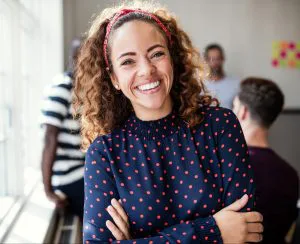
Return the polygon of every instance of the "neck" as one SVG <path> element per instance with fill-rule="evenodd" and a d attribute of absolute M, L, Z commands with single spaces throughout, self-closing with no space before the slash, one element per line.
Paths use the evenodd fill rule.
<path fill-rule="evenodd" d="M 260 127 L 256 125 L 248 125 L 250 126 L 245 126 L 245 128 L 243 128 L 243 130 L 248 146 L 259 147 L 265 148 L 269 148 L 270 146 L 268 140 L 268 130 L 264 128 Z"/>
<path fill-rule="evenodd" d="M 143 121 L 149 121 L 158 120 L 165 117 L 171 113 L 172 111 L 173 104 L 170 95 L 160 109 L 158 108 L 153 109 L 142 107 L 135 107 L 134 105 L 134 110 L 137 118 Z"/>
<path fill-rule="evenodd" d="M 218 81 L 224 78 L 225 75 L 223 71 L 216 73 L 211 73 L 209 77 L 210 77 L 210 80 L 214 81 Z"/>

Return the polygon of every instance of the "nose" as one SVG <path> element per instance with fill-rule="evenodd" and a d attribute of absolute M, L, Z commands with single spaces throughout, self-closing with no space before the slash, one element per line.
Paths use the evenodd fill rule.
<path fill-rule="evenodd" d="M 150 76 L 154 72 L 156 68 L 154 64 L 147 58 L 144 58 L 140 60 L 138 72 L 138 76 L 142 77 L 145 76 L 145 77 Z"/>

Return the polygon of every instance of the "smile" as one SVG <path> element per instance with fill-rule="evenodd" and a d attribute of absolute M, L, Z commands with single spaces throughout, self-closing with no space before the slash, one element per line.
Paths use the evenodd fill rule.
<path fill-rule="evenodd" d="M 143 91 L 147 91 L 157 88 L 160 84 L 162 82 L 158 81 L 154 81 L 156 82 L 153 82 L 139 86 L 137 88 L 138 90 Z"/>

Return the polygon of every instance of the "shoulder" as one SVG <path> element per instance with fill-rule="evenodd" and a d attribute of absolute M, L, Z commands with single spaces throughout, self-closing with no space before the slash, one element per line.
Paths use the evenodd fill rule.
<path fill-rule="evenodd" d="M 292 177 L 297 180 L 298 182 L 298 174 L 296 170 L 295 170 L 293 166 L 284 159 L 273 150 L 270 151 L 272 151 L 274 156 L 273 156 L 275 161 L 279 163 L 280 163 L 282 169 L 286 171 L 289 176 L 290 177 L 291 177 L 290 179 L 292 179 Z"/>
<path fill-rule="evenodd" d="M 110 133 L 96 137 L 92 143 L 90 145 L 88 151 L 91 150 L 95 150 L 100 151 L 107 152 L 107 149 L 111 148 L 111 147 L 116 145 L 116 143 L 121 142 L 121 141 L 123 137 L 122 133 L 124 133 L 124 129 L 120 128 L 116 128 L 118 129 L 115 129 Z"/>
<path fill-rule="evenodd" d="M 214 135 L 220 137 L 218 136 L 230 133 L 229 134 L 235 133 L 237 135 L 242 133 L 242 131 L 238 120 L 236 116 L 232 110 L 226 108 L 209 106 L 210 107 L 203 107 L 201 112 L 203 117 L 203 119 L 201 123 L 199 128 L 203 128 L 212 132 Z"/>
<path fill-rule="evenodd" d="M 224 80 L 223 84 L 230 87 L 230 89 L 238 90 L 236 89 L 238 89 L 241 82 L 241 80 L 235 77 L 230 76 L 226 76 L 224 79 Z"/>
<path fill-rule="evenodd" d="M 71 88 L 72 86 L 72 79 L 70 74 L 68 73 L 65 73 L 57 75 L 53 78 L 53 81 L 52 86 L 55 87 L 62 87 Z"/>
<path fill-rule="evenodd" d="M 237 120 L 237 118 L 233 111 L 227 108 L 211 106 L 205 106 L 201 108 L 201 114 L 203 115 L 204 121 L 212 123 L 223 123 L 227 124 L 230 122 L 236 122 Z"/>
<path fill-rule="evenodd" d="M 70 100 L 71 96 L 72 84 L 72 80 L 70 76 L 68 74 L 64 73 L 65 74 L 60 74 L 54 77 L 52 83 L 46 87 L 45 92 L 46 96 L 51 97 L 60 97 L 65 99 Z"/>
<path fill-rule="evenodd" d="M 224 79 L 225 80 L 228 82 L 236 84 L 239 84 L 240 83 L 240 79 L 236 78 L 238 77 L 230 76 L 225 76 Z"/>
<path fill-rule="evenodd" d="M 111 132 L 106 134 L 97 136 L 94 140 L 90 145 L 90 148 L 96 148 L 100 149 L 106 148 L 110 149 L 120 147 L 118 146 L 125 142 L 124 141 L 128 134 L 131 137 L 132 133 L 129 128 L 131 125 L 132 121 L 131 117 L 129 117 L 118 127 L 114 128 Z"/>
<path fill-rule="evenodd" d="M 103 139 L 103 136 L 99 136 L 91 143 L 87 150 L 86 155 L 86 163 L 87 165 L 91 163 L 92 165 L 93 163 L 94 162 L 102 162 L 100 161 L 106 162 L 106 150 Z"/>
<path fill-rule="evenodd" d="M 93 151 L 103 151 L 104 145 L 105 145 L 105 141 L 109 141 L 110 136 L 108 135 L 102 135 L 97 137 L 96 137 L 92 143 L 90 145 L 87 151 L 87 153 L 91 153 Z"/>
<path fill-rule="evenodd" d="M 90 145 L 86 153 L 85 161 L 85 179 L 89 179 L 86 177 L 90 177 L 89 172 L 97 172 L 97 177 L 99 177 L 107 175 L 107 174 L 113 177 L 112 172 L 112 162 L 108 154 L 108 150 L 106 146 L 104 145 L 103 136 L 98 136 Z M 101 172 L 103 174 L 98 174 Z"/>

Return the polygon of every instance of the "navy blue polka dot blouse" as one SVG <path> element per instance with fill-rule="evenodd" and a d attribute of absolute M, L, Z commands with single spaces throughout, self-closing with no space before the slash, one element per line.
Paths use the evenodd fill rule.
<path fill-rule="evenodd" d="M 130 233 L 134 239 L 120 242 L 129 243 L 222 243 L 220 231 L 212 215 L 233 202 L 247 193 L 251 198 L 243 211 L 252 211 L 254 204 L 252 170 L 248 160 L 247 148 L 239 122 L 231 110 L 222 108 L 208 107 L 201 109 L 204 119 L 198 126 L 191 128 L 174 111 L 166 117 L 155 121 L 141 121 L 133 114 L 121 128 L 116 129 L 110 134 L 98 137 L 90 146 L 86 155 L 85 174 L 85 200 L 83 234 L 84 243 L 108 243 L 116 241 L 105 225 L 106 220 L 112 220 L 106 209 L 110 204 L 112 198 L 121 199 L 123 206 L 129 217 L 130 223 Z"/>

